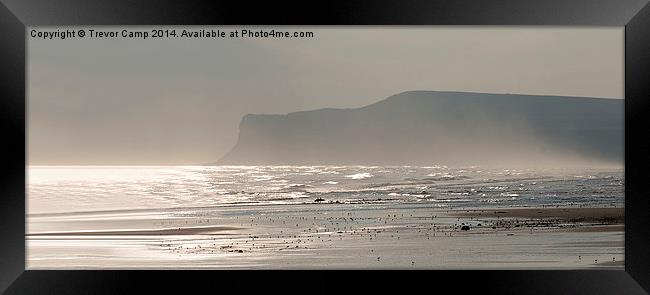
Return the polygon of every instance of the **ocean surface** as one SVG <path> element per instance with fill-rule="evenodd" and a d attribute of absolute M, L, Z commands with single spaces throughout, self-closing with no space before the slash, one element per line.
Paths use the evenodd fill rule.
<path fill-rule="evenodd" d="M 118 166 L 29 166 L 27 170 L 27 214 L 34 214 L 143 209 L 185 208 L 235 205 L 288 204 L 323 202 L 336 202 L 348 204 L 389 203 L 428 203 L 432 206 L 451 209 L 464 208 L 542 207 L 548 206 L 624 207 L 624 169 L 490 169 L 478 167 L 453 168 L 445 166 L 397 166 L 393 167 L 371 166 Z"/>

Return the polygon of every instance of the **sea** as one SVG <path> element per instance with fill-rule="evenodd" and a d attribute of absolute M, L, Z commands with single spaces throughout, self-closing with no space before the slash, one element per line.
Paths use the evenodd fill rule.
<path fill-rule="evenodd" d="M 428 166 L 28 166 L 26 183 L 27 213 L 32 214 L 151 209 L 207 207 L 212 206 L 321 203 L 365 204 L 374 203 L 426 203 L 430 206 L 453 209 L 475 208 L 548 207 L 624 207 L 624 169 L 577 168 L 573 169 L 511 169 L 433 165 Z"/>

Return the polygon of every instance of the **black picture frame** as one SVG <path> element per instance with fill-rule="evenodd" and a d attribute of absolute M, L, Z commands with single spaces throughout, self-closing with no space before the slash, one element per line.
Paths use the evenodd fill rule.
<path fill-rule="evenodd" d="M 250 280 L 251 276 L 281 280 L 331 281 L 352 278 L 358 274 L 333 272 L 310 273 L 287 271 L 273 277 L 266 271 L 45 271 L 25 271 L 25 217 L 26 113 L 26 46 L 28 26 L 89 25 L 480 25 L 601 26 L 625 26 L 625 271 L 597 270 L 563 271 L 434 271 L 416 272 L 426 280 L 411 280 L 405 290 L 423 284 L 432 287 L 455 283 L 454 288 L 500 294 L 646 294 L 650 289 L 650 198 L 645 193 L 650 157 L 650 144 L 647 139 L 650 116 L 646 115 L 650 105 L 650 9 L 647 0 L 497 0 L 359 1 L 293 1 L 252 3 L 245 1 L 212 1 L 208 3 L 194 1 L 66 0 L 60 1 L 28 0 L 0 0 L 0 123 L 1 129 L 0 151 L 3 161 L 0 195 L 0 289 L 8 294 L 81 293 L 133 293 L 135 287 L 145 287 L 148 291 L 181 289 L 198 285 L 220 291 L 225 284 L 248 288 L 264 288 L 273 286 Z M 360 287 L 379 288 L 393 280 L 394 272 L 376 271 L 371 273 L 373 284 Z M 318 290 L 339 289 L 339 284 L 318 284 Z"/>

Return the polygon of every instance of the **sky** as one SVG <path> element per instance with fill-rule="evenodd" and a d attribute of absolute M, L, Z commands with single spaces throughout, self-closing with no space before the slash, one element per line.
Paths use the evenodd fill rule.
<path fill-rule="evenodd" d="M 199 39 L 167 38 L 130 39 L 126 38 L 101 39 L 85 38 L 51 39 L 28 38 L 28 87 L 27 156 L 29 165 L 189 165 L 215 162 L 236 144 L 239 123 L 244 114 L 284 114 L 297 111 L 324 108 L 357 108 L 379 101 L 391 95 L 410 90 L 457 91 L 599 97 L 618 99 L 624 98 L 624 27 L 384 27 L 268 27 L 264 29 L 314 32 L 314 38 L 288 39 L 256 38 Z M 121 30 L 121 27 L 94 27 L 100 30 Z M 229 31 L 246 27 L 212 27 Z M 133 30 L 148 31 L 148 27 L 128 27 Z M 66 28 L 40 27 L 34 29 L 53 30 Z"/>

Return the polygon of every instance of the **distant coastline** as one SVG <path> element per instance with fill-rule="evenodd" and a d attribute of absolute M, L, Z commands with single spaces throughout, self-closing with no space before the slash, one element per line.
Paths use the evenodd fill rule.
<path fill-rule="evenodd" d="M 284 115 L 247 114 L 240 123 L 238 141 L 229 152 L 212 165 L 285 165 L 348 164 L 395 165 L 433 163 L 454 165 L 523 166 L 531 165 L 608 166 L 622 165 L 623 147 L 623 100 L 607 98 L 435 91 L 406 91 L 389 97 L 373 104 L 354 109 L 338 109 L 330 108 L 289 113 Z"/>

